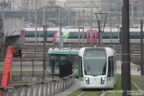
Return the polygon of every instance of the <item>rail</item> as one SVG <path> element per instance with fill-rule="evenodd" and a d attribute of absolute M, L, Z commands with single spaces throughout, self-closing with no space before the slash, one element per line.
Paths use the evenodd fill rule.
<path fill-rule="evenodd" d="M 71 75 L 63 78 L 52 79 L 54 80 L 48 81 L 37 81 L 28 83 L 24 83 L 16 84 L 11 86 L 5 87 L 0 88 L 3 91 L 0 93 L 5 94 L 5 95 L 6 96 L 54 96 L 54 95 L 59 93 L 70 87 L 74 82 L 74 74 Z M 5 96 L 3 95 L 1 95 L 3 96 Z"/>

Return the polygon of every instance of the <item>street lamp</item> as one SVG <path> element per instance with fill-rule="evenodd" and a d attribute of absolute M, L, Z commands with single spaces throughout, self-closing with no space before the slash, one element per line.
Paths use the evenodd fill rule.
<path fill-rule="evenodd" d="M 98 40 L 98 46 L 101 46 L 101 32 L 104 32 L 105 24 L 106 24 L 106 20 L 107 20 L 107 13 L 95 13 L 96 16 L 96 19 L 97 19 L 97 24 L 98 24 L 98 38 L 99 40 Z M 103 25 L 102 25 L 102 22 L 104 22 Z M 104 21 L 102 21 L 103 19 Z M 103 18 L 103 17 L 105 17 Z M 102 26 L 101 26 L 102 25 Z"/>

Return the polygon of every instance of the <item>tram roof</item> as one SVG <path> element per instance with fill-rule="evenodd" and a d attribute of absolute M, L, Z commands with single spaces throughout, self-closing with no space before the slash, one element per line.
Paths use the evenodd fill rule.
<path fill-rule="evenodd" d="M 61 48 L 63 49 L 57 48 L 51 48 L 48 50 L 48 54 L 67 54 L 78 55 L 79 51 L 79 48 L 71 48 L 73 49 L 67 48 Z"/>

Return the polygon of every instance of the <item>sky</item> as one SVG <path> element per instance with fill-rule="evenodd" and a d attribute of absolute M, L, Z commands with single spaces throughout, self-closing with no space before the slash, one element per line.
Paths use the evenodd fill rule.
<path fill-rule="evenodd" d="M 59 1 L 67 1 L 65 0 L 56 0 Z"/>

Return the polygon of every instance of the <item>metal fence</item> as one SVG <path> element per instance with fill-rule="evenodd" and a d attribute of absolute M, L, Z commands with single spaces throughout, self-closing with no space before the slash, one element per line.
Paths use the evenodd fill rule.
<path fill-rule="evenodd" d="M 59 76 L 55 78 L 52 77 L 51 73 L 51 69 L 47 67 L 49 66 L 48 61 L 46 61 L 46 70 L 43 70 L 43 59 L 41 58 L 13 58 L 13 61 L 11 66 L 10 83 L 8 87 L 6 87 L 0 88 L 0 96 L 55 96 L 53 95 L 63 91 L 71 86 L 74 82 L 74 74 L 71 75 L 63 78 L 59 78 Z M 0 81 L 2 78 L 3 69 L 4 65 L 4 59 L 1 59 L 0 62 Z"/>
<path fill-rule="evenodd" d="M 41 58 L 14 58 L 11 66 L 10 80 L 11 82 L 15 81 L 15 82 L 19 81 L 23 81 L 25 82 L 25 81 L 29 82 L 31 81 L 40 80 L 44 78 L 45 76 L 46 78 L 49 77 L 50 79 L 51 75 L 51 71 L 52 70 L 48 69 L 48 64 L 46 64 L 47 66 L 46 65 L 46 70 L 43 70 L 43 59 Z M 4 59 L 1 59 L 0 62 L 0 78 L 2 78 L 3 69 L 4 65 Z M 46 62 L 48 63 L 47 60 Z"/>

